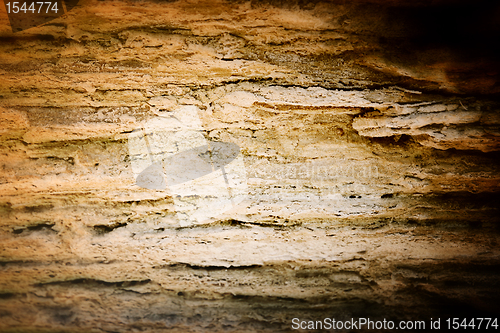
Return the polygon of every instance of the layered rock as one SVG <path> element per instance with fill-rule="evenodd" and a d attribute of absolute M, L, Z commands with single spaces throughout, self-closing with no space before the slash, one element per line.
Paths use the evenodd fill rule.
<path fill-rule="evenodd" d="M 311 319 L 361 317 L 418 320 L 449 316 L 498 316 L 498 207 L 499 167 L 498 65 L 496 47 L 480 44 L 499 34 L 492 8 L 441 1 L 431 6 L 425 2 L 378 1 L 293 3 L 239 2 L 86 1 L 49 25 L 11 34 L 6 15 L 1 17 L 0 144 L 0 259 L 0 329 L 6 331 L 198 331 L 290 331 L 293 318 Z M 214 192 L 182 199 L 169 189 L 141 188 L 133 162 L 148 151 L 134 152 L 131 144 L 135 129 L 159 133 L 175 120 L 194 127 L 199 143 L 225 142 L 237 146 L 246 190 L 228 211 L 186 221 L 179 218 L 179 200 L 196 204 L 232 187 L 214 181 Z M 155 157 L 167 158 L 167 143 L 150 152 Z M 466 12 L 470 14 L 465 28 L 457 24 Z M 457 14 L 454 19 L 439 16 L 448 10 Z M 423 19 L 438 32 L 424 28 Z M 175 151 L 188 151 L 194 144 Z"/>

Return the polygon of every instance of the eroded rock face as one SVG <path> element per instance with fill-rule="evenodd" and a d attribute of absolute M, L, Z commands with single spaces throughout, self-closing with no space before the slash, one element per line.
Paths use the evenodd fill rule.
<path fill-rule="evenodd" d="M 13 34 L 6 15 L 0 16 L 0 165 L 0 330 L 9 331 L 232 331 L 291 331 L 293 318 L 310 320 L 358 318 L 429 321 L 430 317 L 498 316 L 498 252 L 499 124 L 497 38 L 499 32 L 496 5 L 446 1 L 405 3 L 400 1 L 313 2 L 225 2 L 87 1 L 45 26 Z M 212 172 L 188 164 L 194 157 L 207 160 Z M 187 174 L 182 180 L 167 177 L 169 169 L 173 175 Z M 167 172 L 163 183 L 155 181 L 160 172 Z M 145 177 L 144 169 L 150 164 L 154 166 Z"/>

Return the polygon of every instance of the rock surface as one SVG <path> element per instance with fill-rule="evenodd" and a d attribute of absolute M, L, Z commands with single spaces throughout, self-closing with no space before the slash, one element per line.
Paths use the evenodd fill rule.
<path fill-rule="evenodd" d="M 86 1 L 47 25 L 12 34 L 5 10 L 0 17 L 0 332 L 161 332 L 291 332 L 293 318 L 304 320 L 367 318 L 375 320 L 425 320 L 428 326 L 430 318 L 498 316 L 500 251 L 499 244 L 500 129 L 499 98 L 498 7 L 487 2 L 417 1 L 410 4 L 400 0 L 287 2 L 273 1 Z M 207 193 L 181 196 L 173 187 L 150 189 L 139 186 L 140 161 L 165 159 L 204 144 L 215 149 L 218 141 L 238 146 L 238 157 L 215 167 L 210 186 Z M 196 205 L 202 202 L 210 208 L 222 190 L 231 201 L 236 196 L 231 181 L 244 178 L 244 191 L 221 214 L 203 215 Z M 149 150 L 131 144 L 137 129 L 144 131 Z M 175 134 L 192 138 L 176 141 L 172 153 L 166 140 Z M 189 219 L 179 218 L 180 209 Z"/>

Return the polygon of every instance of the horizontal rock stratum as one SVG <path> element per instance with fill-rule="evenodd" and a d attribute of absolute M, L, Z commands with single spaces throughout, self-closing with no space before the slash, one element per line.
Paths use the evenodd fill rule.
<path fill-rule="evenodd" d="M 1 7 L 0 23 L 0 332 L 292 332 L 292 318 L 307 320 L 370 318 L 374 320 L 424 320 L 428 326 L 430 318 L 499 317 L 499 248 L 500 152 L 498 6 L 485 1 L 402 1 L 398 0 L 316 1 L 105 1 L 87 0 L 49 23 L 13 34 L 5 8 Z"/>

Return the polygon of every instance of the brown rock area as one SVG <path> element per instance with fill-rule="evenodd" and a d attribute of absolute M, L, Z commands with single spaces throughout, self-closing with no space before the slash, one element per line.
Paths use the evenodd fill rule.
<path fill-rule="evenodd" d="M 405 1 L 401 0 L 311 1 L 108 1 L 84 0 L 65 15 L 41 26 L 13 33 L 4 6 L 0 14 L 0 332 L 293 332 L 293 320 L 354 319 L 423 321 L 429 331 L 431 319 L 459 318 L 500 317 L 500 214 L 500 61 L 500 7 L 492 1 Z M 191 174 L 189 162 L 175 168 L 206 191 L 191 195 L 192 188 L 167 180 L 166 188 L 138 187 L 142 164 L 165 161 L 205 142 L 214 155 L 220 141 L 238 147 L 237 156 L 225 156 L 224 165 L 212 165 L 211 175 Z M 216 204 L 227 201 L 229 208 L 205 217 L 205 208 L 217 210 Z M 216 199 L 223 191 L 229 199 Z"/>

